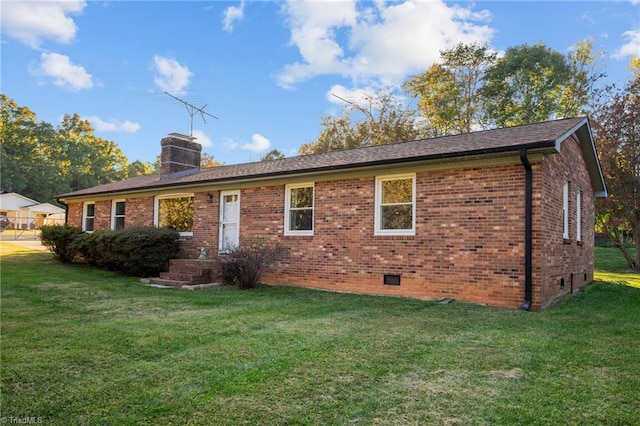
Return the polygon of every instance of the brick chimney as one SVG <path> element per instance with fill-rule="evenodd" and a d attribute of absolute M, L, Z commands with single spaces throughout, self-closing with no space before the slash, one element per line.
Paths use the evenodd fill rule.
<path fill-rule="evenodd" d="M 162 149 L 160 160 L 160 172 L 162 177 L 170 175 L 179 172 L 196 172 L 200 170 L 201 154 L 202 146 L 194 141 L 197 138 L 177 133 L 171 133 L 160 141 Z"/>

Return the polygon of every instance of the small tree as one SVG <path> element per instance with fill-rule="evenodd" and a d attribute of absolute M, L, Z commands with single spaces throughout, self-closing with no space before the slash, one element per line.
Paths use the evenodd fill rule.
<path fill-rule="evenodd" d="M 324 153 L 339 150 L 379 145 L 417 139 L 427 135 L 427 130 L 414 111 L 406 107 L 400 99 L 392 93 L 391 88 L 386 88 L 374 93 L 366 94 L 362 101 L 355 101 L 343 100 L 348 104 L 343 108 L 342 116 L 324 116 L 321 123 L 323 128 L 316 140 L 302 145 L 298 150 L 301 155 Z"/>
<path fill-rule="evenodd" d="M 270 267 L 285 255 L 287 248 L 277 243 L 270 243 L 261 238 L 256 238 L 248 240 L 242 241 L 240 245 L 231 249 L 226 255 L 226 259 L 223 264 L 223 279 L 226 283 L 236 285 L 241 289 L 252 289 L 257 287 L 262 272 Z"/>
<path fill-rule="evenodd" d="M 622 92 L 614 95 L 610 103 L 599 110 L 594 121 L 594 131 L 596 135 L 596 141 L 607 184 L 609 194 L 608 198 L 598 200 L 596 206 L 596 221 L 599 228 L 621 251 L 632 270 L 640 271 L 640 73 L 634 71 L 634 77 Z M 631 234 L 635 244 L 635 255 L 625 247 L 625 237 Z"/>
<path fill-rule="evenodd" d="M 273 149 L 263 156 L 261 157 L 260 161 L 269 161 L 282 159 L 286 157 L 283 153 L 276 149 Z"/>

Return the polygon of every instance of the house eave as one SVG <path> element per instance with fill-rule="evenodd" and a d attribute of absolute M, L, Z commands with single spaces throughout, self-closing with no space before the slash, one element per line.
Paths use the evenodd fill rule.
<path fill-rule="evenodd" d="M 580 146 L 584 157 L 587 169 L 594 191 L 594 195 L 598 198 L 606 198 L 608 194 L 603 174 L 598 157 L 591 128 L 587 116 L 555 140 L 555 150 L 560 153 L 561 144 L 574 133 L 580 142 Z"/>

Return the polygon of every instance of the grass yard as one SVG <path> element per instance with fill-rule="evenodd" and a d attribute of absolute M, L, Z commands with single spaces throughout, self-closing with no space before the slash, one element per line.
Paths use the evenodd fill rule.
<path fill-rule="evenodd" d="M 143 425 L 148 424 L 279 425 L 516 425 L 631 425 L 640 423 L 640 284 L 638 275 L 619 272 L 623 267 L 611 266 L 616 249 L 598 249 L 598 282 L 543 312 L 497 309 L 456 302 L 443 306 L 431 301 L 343 294 L 284 287 L 267 287 L 245 292 L 227 289 L 189 291 L 144 287 L 137 280 L 78 265 L 65 266 L 54 262 L 49 253 L 24 250 L 13 244 L 1 242 L 1 419 L 6 425 L 27 419 L 47 425 Z"/>

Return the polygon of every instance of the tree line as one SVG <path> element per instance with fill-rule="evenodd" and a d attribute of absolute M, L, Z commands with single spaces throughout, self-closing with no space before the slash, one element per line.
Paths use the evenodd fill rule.
<path fill-rule="evenodd" d="M 51 202 L 54 195 L 120 180 L 133 176 L 152 172 L 152 166 L 138 161 L 129 164 L 116 142 L 110 141 L 96 136 L 90 123 L 80 118 L 78 114 L 64 116 L 60 125 L 56 127 L 49 123 L 37 120 L 36 114 L 27 107 L 18 105 L 4 94 L 0 94 L 0 140 L 1 144 L 0 157 L 0 189 L 7 192 L 17 192 L 25 196 L 41 202 Z"/>
<path fill-rule="evenodd" d="M 462 44 L 440 52 L 441 60 L 422 73 L 410 76 L 400 87 L 386 87 L 353 100 L 340 98 L 344 103 L 341 114 L 322 116 L 320 131 L 316 139 L 300 146 L 299 153 L 304 155 L 462 133 L 491 128 L 512 126 L 568 117 L 589 115 L 610 197 L 597 200 L 597 230 L 610 238 L 623 252 L 631 268 L 640 270 L 640 60 L 636 55 L 629 63 L 630 77 L 624 88 L 599 83 L 607 76 L 599 69 L 604 53 L 595 51 L 590 40 L 576 44 L 567 55 L 540 44 L 509 47 L 501 58 L 486 45 Z M 37 120 L 35 113 L 0 93 L 1 115 L 0 189 L 19 193 L 40 201 L 49 201 L 53 195 L 158 171 L 159 163 L 128 162 L 116 143 L 96 136 L 90 123 L 76 115 L 65 115 L 59 127 Z M 279 150 L 273 150 L 261 158 L 264 162 L 285 157 Z M 203 155 L 203 168 L 220 165 L 211 155 Z M 636 244 L 635 255 L 627 247 L 629 238 Z"/>
<path fill-rule="evenodd" d="M 387 87 L 353 101 L 344 99 L 345 104 L 341 116 L 328 115 L 322 118 L 322 130 L 316 140 L 302 145 L 300 153 L 308 154 L 424 138 L 466 133 L 471 131 L 539 122 L 557 118 L 583 116 L 593 111 L 593 101 L 600 96 L 601 88 L 596 84 L 607 75 L 599 70 L 602 52 L 595 52 L 591 41 L 576 43 L 569 54 L 562 54 L 542 44 L 514 46 L 506 50 L 504 56 L 499 58 L 486 44 L 459 44 L 451 49 L 440 52 L 441 60 L 422 73 L 410 76 L 399 88 Z M 414 99 L 415 106 L 408 105 L 404 98 Z"/>

